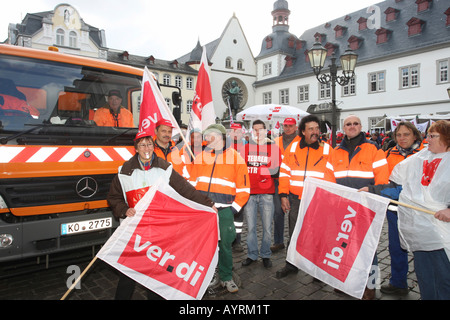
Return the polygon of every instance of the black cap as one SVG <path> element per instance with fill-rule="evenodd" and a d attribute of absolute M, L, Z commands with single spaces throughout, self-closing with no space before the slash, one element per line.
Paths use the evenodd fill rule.
<path fill-rule="evenodd" d="M 108 94 L 108 98 L 110 96 L 116 96 L 120 98 L 122 98 L 121 94 L 119 90 L 110 90 Z"/>

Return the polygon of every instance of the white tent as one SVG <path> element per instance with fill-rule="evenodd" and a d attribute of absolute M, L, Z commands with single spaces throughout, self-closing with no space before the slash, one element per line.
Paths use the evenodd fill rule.
<path fill-rule="evenodd" d="M 296 107 L 286 105 L 276 104 L 264 104 L 262 105 L 257 105 L 247 108 L 240 112 L 236 116 L 236 121 L 243 121 L 248 120 L 250 121 L 258 119 L 264 121 L 282 121 L 286 118 L 293 118 L 299 121 L 306 116 L 310 114 Z"/>

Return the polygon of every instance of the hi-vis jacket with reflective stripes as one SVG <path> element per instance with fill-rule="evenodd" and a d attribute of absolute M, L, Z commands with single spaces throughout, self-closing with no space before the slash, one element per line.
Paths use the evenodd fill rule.
<path fill-rule="evenodd" d="M 250 195 L 250 183 L 247 166 L 242 158 L 235 149 L 230 147 L 223 151 L 216 152 L 206 149 L 195 158 L 190 175 L 189 181 L 196 189 L 205 193 L 214 202 L 217 208 L 229 207 L 230 206 L 239 212 L 246 203 Z"/>
<path fill-rule="evenodd" d="M 280 195 L 285 195 L 292 193 L 300 197 L 301 199 L 305 177 L 312 177 L 329 181 L 335 182 L 332 167 L 328 160 L 333 151 L 333 150 L 329 144 L 316 142 L 308 146 L 302 138 L 301 140 L 293 142 L 290 147 L 286 149 L 281 165 L 279 179 L 279 191 Z"/>
<path fill-rule="evenodd" d="M 375 145 L 369 142 L 362 132 L 360 141 L 351 155 L 349 153 L 345 139 L 344 138 L 340 146 L 336 147 L 330 161 L 333 167 L 336 181 L 339 184 L 358 189 L 369 185 L 380 184 L 385 184 L 389 182 L 389 173 L 388 164 L 386 160 L 385 155 L 382 149 L 378 149 Z"/>

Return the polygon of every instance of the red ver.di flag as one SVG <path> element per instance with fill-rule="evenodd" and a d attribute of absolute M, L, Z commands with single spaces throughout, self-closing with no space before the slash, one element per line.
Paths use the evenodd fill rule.
<path fill-rule="evenodd" d="M 164 97 L 156 82 L 154 75 L 145 66 L 143 75 L 141 93 L 141 101 L 139 113 L 140 116 L 139 121 L 139 132 L 145 131 L 151 133 L 153 136 L 157 121 L 163 119 L 170 120 L 174 128 L 172 132 L 172 136 L 176 135 L 179 131 L 177 121 L 168 107 Z"/>
<path fill-rule="evenodd" d="M 376 251 L 389 199 L 365 192 L 359 192 L 355 189 L 313 178 L 308 177 L 305 181 L 298 217 L 291 241 L 288 249 L 287 260 L 294 265 L 316 278 L 354 297 L 361 298 L 367 283 L 374 255 Z"/>
<path fill-rule="evenodd" d="M 217 215 L 212 208 L 204 206 L 184 198 L 177 193 L 164 182 L 153 186 L 138 203 L 135 207 L 136 215 L 123 221 L 111 237 L 99 252 L 97 256 L 129 277 L 168 300 L 201 299 L 213 277 L 218 257 L 218 224 Z"/>

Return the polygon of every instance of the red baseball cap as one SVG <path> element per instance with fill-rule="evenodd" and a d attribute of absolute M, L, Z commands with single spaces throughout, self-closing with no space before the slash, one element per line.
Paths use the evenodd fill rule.
<path fill-rule="evenodd" d="M 135 141 L 141 138 L 146 137 L 150 137 L 153 135 L 148 131 L 141 131 L 137 133 L 135 139 L 134 137 L 134 141 Z"/>
<path fill-rule="evenodd" d="M 157 122 L 155 127 L 159 127 L 160 125 L 164 125 L 169 127 L 174 128 L 174 127 L 171 121 L 166 119 L 161 119 Z"/>
<path fill-rule="evenodd" d="M 283 125 L 296 125 L 296 120 L 293 118 L 286 118 L 283 123 Z"/>
<path fill-rule="evenodd" d="M 242 125 L 238 123 L 234 123 L 229 127 L 232 129 L 242 129 Z"/>

